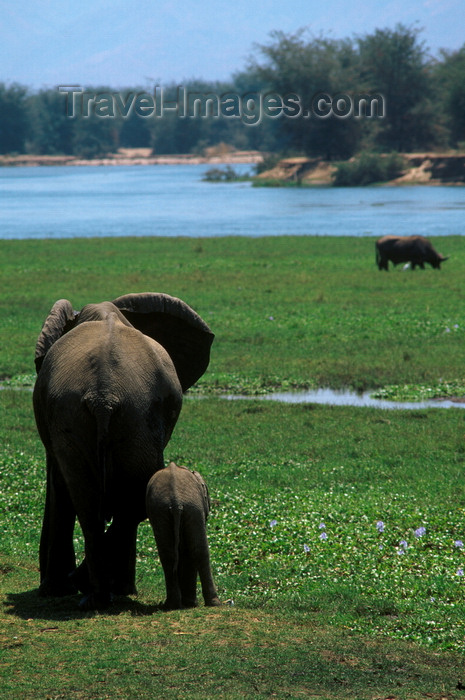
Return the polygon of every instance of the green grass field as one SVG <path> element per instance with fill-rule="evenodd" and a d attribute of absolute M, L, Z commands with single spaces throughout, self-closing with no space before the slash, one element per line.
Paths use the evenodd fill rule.
<path fill-rule="evenodd" d="M 131 698 L 460 698 L 464 696 L 465 582 L 465 495 L 463 485 L 465 450 L 465 411 L 458 409 L 392 411 L 270 402 L 253 395 L 279 388 L 321 386 L 384 389 L 396 397 L 401 391 L 463 394 L 464 291 L 465 255 L 460 237 L 434 240 L 437 249 L 451 256 L 441 270 L 379 272 L 374 264 L 374 240 L 282 237 L 274 239 L 121 239 L 34 241 L 2 241 L 0 377 L 8 381 L 0 394 L 0 697 L 93 700 Z M 35 340 L 54 300 L 68 297 L 75 307 L 137 291 L 161 291 L 183 298 L 209 323 L 216 336 L 209 370 L 186 401 L 165 457 L 198 469 L 208 482 L 213 501 L 209 535 L 214 575 L 225 606 L 163 613 L 164 580 L 148 522 L 139 527 L 138 597 L 118 600 L 107 614 L 79 613 L 78 598 L 38 599 L 38 546 L 44 497 L 44 451 L 35 431 L 30 391 L 20 386 L 31 382 Z M 248 400 L 226 401 L 218 396 L 224 391 L 251 394 Z M 82 537 L 76 528 L 76 548 L 82 553 Z"/>

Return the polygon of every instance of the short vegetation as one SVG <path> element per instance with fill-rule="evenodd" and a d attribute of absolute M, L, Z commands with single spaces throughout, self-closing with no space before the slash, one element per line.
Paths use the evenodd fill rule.
<path fill-rule="evenodd" d="M 338 164 L 333 180 L 333 184 L 337 186 L 352 186 L 367 185 L 375 183 L 388 181 L 400 176 L 405 166 L 402 157 L 395 153 L 389 154 L 384 156 L 375 154 L 363 153 L 362 154 L 348 161 L 344 162 Z"/>
<path fill-rule="evenodd" d="M 212 168 L 206 171 L 204 175 L 203 179 L 208 182 L 232 182 L 236 181 L 240 179 L 235 170 L 230 166 L 226 166 L 223 168 Z"/>
<path fill-rule="evenodd" d="M 394 386 L 463 396 L 463 300 L 461 292 L 465 261 L 460 238 L 442 238 L 440 247 L 452 256 L 447 270 L 380 273 L 374 264 L 374 240 L 286 236 L 260 239 L 126 239 L 0 242 L 4 273 L 0 282 L 2 345 L 0 349 L 0 376 L 5 380 L 0 396 L 0 596 L 1 694 L 6 697 L 99 700 L 110 698 L 231 698 L 250 697 L 395 698 L 462 697 L 465 681 L 463 660 L 465 560 L 464 413 L 462 408 L 399 411 L 278 403 L 260 397 L 272 390 L 323 385 L 384 388 L 391 398 Z M 35 339 L 57 294 L 68 296 L 76 307 L 129 291 L 153 289 L 153 260 L 157 266 L 157 288 L 187 300 L 208 322 L 216 334 L 210 367 L 194 393 L 189 392 L 165 457 L 199 470 L 208 483 L 213 503 L 208 526 L 213 571 L 223 607 L 163 612 L 164 579 L 149 523 L 139 527 L 137 574 L 138 597 L 116 599 L 113 609 L 103 614 L 79 612 L 77 595 L 61 599 L 38 598 L 38 546 L 44 497 L 44 454 L 34 426 L 30 389 Z M 82 556 L 82 536 L 78 526 L 74 535 L 78 556 Z M 223 394 L 236 394 L 236 400 L 221 399 Z"/>

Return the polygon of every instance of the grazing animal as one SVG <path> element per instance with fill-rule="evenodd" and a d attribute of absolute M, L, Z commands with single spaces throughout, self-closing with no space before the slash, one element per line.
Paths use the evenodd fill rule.
<path fill-rule="evenodd" d="M 197 572 L 200 578 L 204 600 L 207 606 L 216 606 L 220 603 L 212 576 L 206 530 L 206 521 L 210 508 L 210 500 L 207 487 L 200 474 L 171 462 L 169 466 L 156 472 L 149 481 L 146 493 L 146 510 L 151 523 L 164 572 L 167 598 L 164 605 L 165 609 L 178 609 L 184 607 L 193 607 L 197 604 L 196 597 Z"/>
<path fill-rule="evenodd" d="M 422 269 L 424 269 L 424 263 L 429 263 L 434 269 L 440 269 L 440 264 L 448 259 L 436 251 L 428 239 L 420 235 L 406 236 L 400 236 L 386 235 L 376 241 L 376 260 L 379 270 L 388 270 L 388 262 L 391 261 L 395 266 L 399 263 L 410 263 L 413 270 L 417 264 Z"/>

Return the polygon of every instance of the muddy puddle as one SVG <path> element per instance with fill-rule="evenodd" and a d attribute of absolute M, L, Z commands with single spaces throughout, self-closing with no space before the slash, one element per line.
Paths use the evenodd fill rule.
<path fill-rule="evenodd" d="M 465 403 L 463 399 L 435 399 L 420 401 L 394 401 L 372 398 L 369 391 L 361 394 L 346 390 L 319 389 L 310 391 L 278 392 L 256 397 L 233 395 L 226 395 L 222 397 L 229 400 L 254 399 L 296 404 L 303 403 L 311 403 L 338 406 L 371 407 L 375 408 L 405 410 L 432 408 L 465 408 Z"/>
<path fill-rule="evenodd" d="M 316 390 L 287 392 L 277 392 L 256 396 L 227 394 L 220 397 L 226 400 L 253 400 L 274 401 L 292 404 L 310 403 L 337 406 L 370 407 L 384 409 L 410 410 L 432 408 L 465 408 L 465 398 L 449 399 L 433 399 L 421 401 L 392 401 L 384 399 L 372 398 L 369 391 L 361 394 L 352 391 L 325 389 L 321 388 Z M 10 386 L 0 382 L 0 390 L 7 389 L 32 392 L 33 386 Z M 190 396 L 188 393 L 187 398 L 207 398 L 199 395 Z"/>

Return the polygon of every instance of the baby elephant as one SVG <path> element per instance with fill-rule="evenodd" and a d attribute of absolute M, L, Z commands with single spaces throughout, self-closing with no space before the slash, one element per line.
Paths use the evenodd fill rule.
<path fill-rule="evenodd" d="M 147 486 L 146 499 L 147 514 L 151 523 L 164 572 L 167 598 L 164 605 L 165 609 L 178 609 L 184 607 L 193 607 L 197 604 L 196 595 L 197 572 L 200 578 L 204 600 L 207 606 L 221 605 L 212 576 L 206 530 L 206 521 L 210 507 L 210 500 L 207 487 L 200 474 L 171 462 L 169 466 L 158 471 L 153 475 Z"/>

